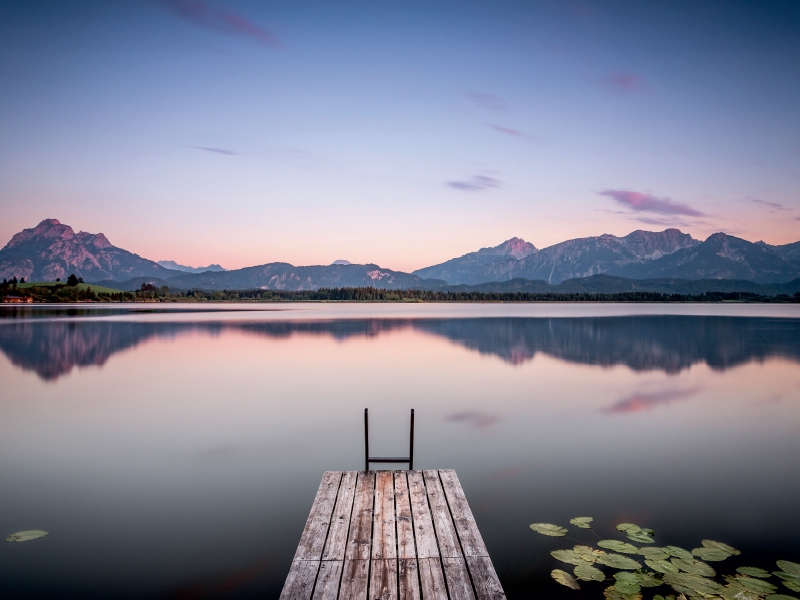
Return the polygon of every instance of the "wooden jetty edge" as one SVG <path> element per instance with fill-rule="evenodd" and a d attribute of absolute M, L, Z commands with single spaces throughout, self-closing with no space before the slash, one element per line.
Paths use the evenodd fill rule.
<path fill-rule="evenodd" d="M 505 600 L 505 596 L 457 476 L 454 470 L 394 471 L 328 471 L 324 474 L 279 600 Z"/>

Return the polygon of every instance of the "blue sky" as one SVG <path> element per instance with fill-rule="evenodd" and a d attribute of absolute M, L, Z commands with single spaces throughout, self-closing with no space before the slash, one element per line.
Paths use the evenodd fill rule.
<path fill-rule="evenodd" d="M 777 244 L 800 240 L 800 2 L 391 2 L 250 2 L 185 0 L 97 2 L 9 2 L 0 7 L 0 243 L 44 218 L 56 218 L 81 230 L 104 233 L 115 244 L 155 260 L 170 259 L 194 265 L 218 262 L 230 268 L 275 261 L 323 265 L 340 258 L 411 271 L 517 235 L 542 247 L 574 237 L 677 227 L 701 239 L 717 231 Z"/>

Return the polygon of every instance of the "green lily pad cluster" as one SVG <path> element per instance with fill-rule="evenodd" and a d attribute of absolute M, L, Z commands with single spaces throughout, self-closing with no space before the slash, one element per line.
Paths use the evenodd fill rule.
<path fill-rule="evenodd" d="M 690 551 L 676 546 L 635 545 L 623 540 L 607 539 L 596 542 L 598 548 L 579 544 L 570 549 L 555 550 L 550 553 L 555 559 L 573 566 L 572 573 L 559 569 L 552 570 L 551 575 L 555 581 L 571 589 L 580 590 L 580 581 L 610 582 L 604 590 L 605 600 L 643 600 L 642 588 L 670 587 L 675 594 L 653 596 L 653 600 L 800 600 L 794 596 L 781 593 L 781 586 L 800 593 L 800 564 L 788 561 L 777 561 L 778 571 L 770 572 L 759 567 L 738 567 L 734 575 L 722 575 L 723 582 L 716 579 L 717 571 L 707 562 L 718 562 L 741 553 L 729 545 L 711 540 L 702 540 L 702 545 Z M 655 544 L 655 531 L 630 523 L 621 523 L 616 527 L 631 541 L 641 544 Z M 529 526 L 535 531 L 546 536 L 563 537 L 569 532 L 566 528 L 554 524 L 536 523 Z M 580 529 L 590 529 L 591 517 L 577 517 L 569 522 Z M 603 571 L 601 566 L 618 571 L 612 574 Z"/>

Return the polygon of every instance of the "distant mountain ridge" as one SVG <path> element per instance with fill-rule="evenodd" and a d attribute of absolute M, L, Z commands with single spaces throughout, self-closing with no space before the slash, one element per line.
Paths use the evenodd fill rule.
<path fill-rule="evenodd" d="M 27 281 L 52 281 L 58 278 L 64 278 L 73 273 L 89 281 L 105 279 L 122 280 L 137 276 L 167 278 L 177 273 L 129 251 L 113 246 L 103 233 L 93 234 L 83 232 L 75 233 L 73 229 L 55 219 L 45 219 L 34 228 L 26 229 L 16 234 L 0 252 L 0 278 L 24 277 Z"/>
<path fill-rule="evenodd" d="M 202 273 L 208 271 L 213 271 L 217 272 L 222 271 L 228 271 L 218 264 L 212 264 L 206 267 L 192 267 L 180 264 L 171 260 L 162 260 L 156 262 L 161 266 L 171 270 L 179 271 L 189 273 Z"/>
<path fill-rule="evenodd" d="M 675 279 L 696 280 L 745 280 L 759 284 L 784 284 L 800 277 L 800 242 L 777 246 L 748 241 L 721 233 L 714 234 L 702 242 L 676 229 L 653 232 L 639 230 L 622 237 L 610 235 L 573 239 L 542 249 L 518 238 L 409 273 L 386 269 L 374 264 L 359 265 L 340 260 L 331 265 L 299 266 L 278 262 L 227 271 L 218 265 L 211 265 L 202 272 L 166 260 L 162 265 L 112 245 L 103 234 L 78 233 L 54 219 L 45 219 L 38 226 L 16 234 L 0 252 L 0 278 L 24 277 L 29 281 L 51 281 L 74 273 L 87 281 L 113 287 L 115 283 L 126 289 L 146 283 L 169 286 L 175 289 L 234 290 L 239 289 L 312 290 L 324 287 L 376 287 L 388 289 L 446 289 L 455 286 L 480 286 L 527 280 L 526 287 L 546 289 L 601 274 L 631 280 Z M 175 266 L 183 270 L 167 268 L 163 265 Z"/>

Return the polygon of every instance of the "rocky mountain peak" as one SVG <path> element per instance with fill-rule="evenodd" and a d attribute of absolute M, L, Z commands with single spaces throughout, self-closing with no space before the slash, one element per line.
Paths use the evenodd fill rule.
<path fill-rule="evenodd" d="M 476 253 L 479 257 L 492 256 L 505 256 L 512 257 L 518 260 L 526 257 L 533 253 L 537 252 L 537 248 L 532 244 L 518 237 L 514 237 L 495 247 L 483 248 Z"/>

